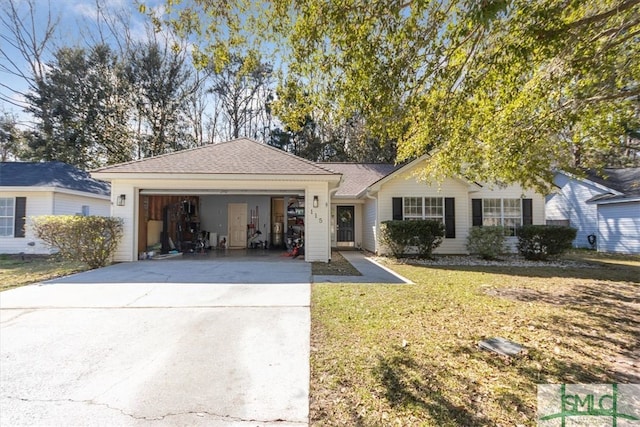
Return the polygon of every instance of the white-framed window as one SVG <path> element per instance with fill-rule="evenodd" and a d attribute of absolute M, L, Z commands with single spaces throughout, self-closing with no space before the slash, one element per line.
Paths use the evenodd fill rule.
<path fill-rule="evenodd" d="M 499 199 L 483 199 L 482 224 L 485 226 L 501 226 L 505 227 L 507 236 L 516 236 L 516 229 L 522 225 L 522 199 Z"/>
<path fill-rule="evenodd" d="M 424 219 L 435 220 L 439 220 L 444 222 L 444 205 L 443 198 L 439 197 L 429 197 L 424 199 L 424 207 L 425 205 L 424 214 Z"/>
<path fill-rule="evenodd" d="M 423 217 L 423 201 L 421 197 L 405 197 L 403 201 L 403 217 L 405 220 L 422 219 Z"/>
<path fill-rule="evenodd" d="M 15 207 L 14 198 L 0 198 L 0 237 L 14 237 L 14 222 Z"/>
<path fill-rule="evenodd" d="M 433 220 L 441 220 L 444 224 L 444 199 L 441 197 L 405 197 L 403 201 L 403 218 L 406 220 L 424 219 Z"/>
<path fill-rule="evenodd" d="M 89 216 L 90 214 L 90 206 L 88 205 L 83 205 L 82 208 L 82 216 Z"/>

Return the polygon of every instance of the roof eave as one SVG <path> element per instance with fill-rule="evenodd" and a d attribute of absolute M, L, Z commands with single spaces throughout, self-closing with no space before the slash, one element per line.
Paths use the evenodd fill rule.
<path fill-rule="evenodd" d="M 22 193 L 31 192 L 36 192 L 40 193 L 45 192 L 51 192 L 62 193 L 72 195 L 110 200 L 110 195 L 85 191 L 52 186 L 0 186 L 0 192 L 18 192 Z"/>
<path fill-rule="evenodd" d="M 599 205 L 610 204 L 627 203 L 640 202 L 640 195 L 636 196 L 626 196 L 609 198 L 598 200 L 591 202 L 593 204 Z"/>
<path fill-rule="evenodd" d="M 133 180 L 164 180 L 168 179 L 184 181 L 189 180 L 200 180 L 241 181 L 270 180 L 279 181 L 285 180 L 304 181 L 317 181 L 340 182 L 342 175 L 325 173 L 321 174 L 289 174 L 285 175 L 277 174 L 218 174 L 196 173 L 184 174 L 186 173 L 155 173 L 133 172 L 113 172 L 109 173 L 103 172 L 92 172 L 92 177 L 110 182 L 118 180 L 128 181 Z"/>
<path fill-rule="evenodd" d="M 609 187 L 591 180 L 586 178 L 582 178 L 575 175 L 569 172 L 562 170 L 555 171 L 570 178 L 587 184 L 595 187 L 603 191 L 612 193 L 618 196 L 625 195 L 621 192 Z"/>

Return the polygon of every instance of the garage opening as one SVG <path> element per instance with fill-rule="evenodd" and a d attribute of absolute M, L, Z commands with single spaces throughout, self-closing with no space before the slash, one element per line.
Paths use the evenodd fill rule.
<path fill-rule="evenodd" d="M 201 253 L 209 251 L 243 249 L 303 250 L 305 231 L 305 205 L 304 192 L 265 194 L 157 194 L 158 190 L 141 190 L 139 198 L 138 238 L 138 251 L 140 259 L 157 254 Z"/>

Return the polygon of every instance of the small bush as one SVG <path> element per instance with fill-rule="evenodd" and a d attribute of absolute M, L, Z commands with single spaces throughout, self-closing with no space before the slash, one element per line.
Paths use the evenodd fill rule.
<path fill-rule="evenodd" d="M 483 259 L 492 260 L 497 258 L 506 251 L 505 244 L 505 229 L 501 226 L 477 226 L 471 228 L 470 232 L 467 239 L 467 250 L 472 254 L 480 256 Z"/>
<path fill-rule="evenodd" d="M 549 257 L 559 255 L 572 248 L 572 243 L 576 236 L 577 230 L 573 228 L 565 226 L 539 225 L 528 225 L 519 228 L 517 232 L 518 240 L 518 250 L 527 260 L 545 260 Z"/>
<path fill-rule="evenodd" d="M 409 232 L 408 228 L 403 225 L 408 221 L 391 220 L 393 221 L 383 221 L 381 225 L 379 242 L 387 247 L 395 258 L 400 258 L 404 256 L 406 249 L 410 244 L 413 236 Z"/>
<path fill-rule="evenodd" d="M 423 258 L 431 258 L 433 252 L 443 241 L 445 229 L 441 221 L 424 220 L 406 221 L 392 220 L 394 221 L 383 221 L 381 230 L 380 242 L 389 248 L 394 257 L 399 258 L 404 256 L 408 247 L 415 247 L 418 257 Z"/>
<path fill-rule="evenodd" d="M 420 258 L 432 258 L 433 252 L 443 241 L 445 230 L 444 224 L 440 221 L 428 220 L 419 220 L 415 221 L 406 221 L 411 223 L 411 227 L 414 233 L 414 237 L 413 244 L 416 248 Z"/>
<path fill-rule="evenodd" d="M 107 265 L 111 259 L 123 234 L 123 219 L 96 216 L 62 215 L 60 216 L 41 216 L 31 218 L 31 224 L 37 237 L 49 245 L 59 250 L 59 254 L 65 258 L 86 263 L 91 268 L 98 268 Z"/>

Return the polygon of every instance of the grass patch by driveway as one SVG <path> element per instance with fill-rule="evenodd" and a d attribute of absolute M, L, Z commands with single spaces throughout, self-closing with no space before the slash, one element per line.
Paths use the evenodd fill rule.
<path fill-rule="evenodd" d="M 336 250 L 332 250 L 331 256 L 331 260 L 329 263 L 319 262 L 312 262 L 312 275 L 325 275 L 348 276 L 361 276 L 360 272 Z"/>
<path fill-rule="evenodd" d="M 0 255 L 0 291 L 29 284 L 64 276 L 89 269 L 84 263 L 60 260 L 58 256 L 24 255 Z"/>
<path fill-rule="evenodd" d="M 586 264 L 566 268 L 548 267 L 424 266 L 388 262 L 388 266 L 413 281 L 415 285 L 360 285 L 314 284 L 312 294 L 311 389 L 310 416 L 313 426 L 435 426 L 536 425 L 537 383 L 587 383 L 640 382 L 640 257 L 596 257 L 587 253 L 571 255 Z M 520 357 L 508 358 L 478 349 L 478 341 L 497 336 L 516 341 L 527 348 Z"/>

